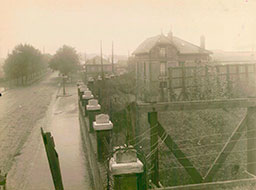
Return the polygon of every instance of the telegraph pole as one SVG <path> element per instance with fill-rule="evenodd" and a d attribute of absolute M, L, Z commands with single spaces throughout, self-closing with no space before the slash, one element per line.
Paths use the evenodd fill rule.
<path fill-rule="evenodd" d="M 104 76 L 103 65 L 103 60 L 102 47 L 102 39 L 100 43 L 100 47 L 101 61 L 101 74 L 102 80 L 104 80 Z"/>
<path fill-rule="evenodd" d="M 103 60 L 102 45 L 102 39 L 100 42 L 100 49 L 101 63 L 101 81 L 99 81 L 100 84 L 99 87 L 100 85 L 99 90 L 99 101 L 102 105 L 104 103 L 102 102 L 103 96 L 103 90 L 105 81 L 104 76 L 103 64 Z"/>
<path fill-rule="evenodd" d="M 112 72 L 114 75 L 114 44 L 112 40 Z"/>

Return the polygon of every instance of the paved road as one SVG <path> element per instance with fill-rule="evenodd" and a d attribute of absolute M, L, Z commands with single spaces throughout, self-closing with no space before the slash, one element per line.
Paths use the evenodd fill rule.
<path fill-rule="evenodd" d="M 53 73 L 41 82 L 28 87 L 14 89 L 6 92 L 0 99 L 0 169 L 9 172 L 7 181 L 9 190 L 45 190 L 54 189 L 48 164 L 46 155 L 40 134 L 40 127 L 43 127 L 45 131 L 51 131 L 55 140 L 56 148 L 59 154 L 62 173 L 65 190 L 72 189 L 80 190 L 85 189 L 91 189 L 82 146 L 78 121 L 76 87 L 68 87 L 67 90 L 72 96 L 61 98 L 56 98 L 59 88 L 58 83 L 57 74 Z"/>

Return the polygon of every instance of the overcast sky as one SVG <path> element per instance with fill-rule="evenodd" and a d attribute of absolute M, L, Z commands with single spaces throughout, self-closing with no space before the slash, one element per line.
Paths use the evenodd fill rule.
<path fill-rule="evenodd" d="M 28 43 L 48 53 L 54 53 L 58 48 L 64 44 L 70 45 L 76 48 L 78 52 L 99 53 L 99 40 L 103 40 L 103 52 L 108 55 L 111 51 L 111 41 L 115 41 L 115 53 L 127 55 L 128 51 L 132 52 L 142 41 L 149 37 L 160 34 L 161 30 L 166 35 L 172 26 L 173 35 L 193 43 L 199 45 L 200 35 L 204 34 L 206 38 L 206 48 L 211 49 L 236 50 L 251 50 L 256 42 L 256 0 L 0 0 L 0 57 L 5 57 L 9 49 L 10 52 L 18 43 Z"/>

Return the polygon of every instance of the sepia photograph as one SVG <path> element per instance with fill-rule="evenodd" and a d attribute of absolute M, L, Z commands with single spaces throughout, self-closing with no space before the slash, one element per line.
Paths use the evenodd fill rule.
<path fill-rule="evenodd" d="M 256 190 L 256 0 L 0 0 L 0 190 Z"/>

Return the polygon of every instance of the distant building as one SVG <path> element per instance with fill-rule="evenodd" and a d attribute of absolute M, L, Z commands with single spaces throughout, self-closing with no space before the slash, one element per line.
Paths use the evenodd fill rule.
<path fill-rule="evenodd" d="M 130 59 L 130 64 L 136 65 L 136 68 L 139 88 L 141 93 L 147 93 L 151 95 L 157 94 L 159 90 L 160 79 L 165 77 L 167 74 L 168 68 L 174 66 L 179 66 L 183 65 L 188 66 L 202 65 L 210 60 L 210 56 L 211 52 L 205 49 L 205 38 L 202 36 L 200 40 L 200 47 L 177 37 L 173 36 L 172 32 L 168 32 L 170 33 L 166 36 L 162 34 L 147 39 L 139 45 L 137 49 L 133 53 L 134 57 Z M 132 66 L 129 64 L 129 68 L 131 71 Z"/>
<path fill-rule="evenodd" d="M 239 63 L 255 63 L 256 61 L 256 52 L 252 51 L 230 51 L 216 50 L 212 50 L 213 54 L 211 55 L 213 63 L 214 62 L 218 63 L 223 63 L 228 64 L 228 63 L 232 64 Z"/>
<path fill-rule="evenodd" d="M 114 65 L 111 63 L 106 59 L 102 58 L 103 65 L 102 63 L 101 65 L 101 58 L 100 56 L 96 56 L 86 61 L 85 65 L 84 63 L 84 68 L 88 76 L 93 76 L 93 77 L 97 76 L 101 74 L 103 68 L 104 75 L 105 74 L 112 74 L 114 70 Z"/>

